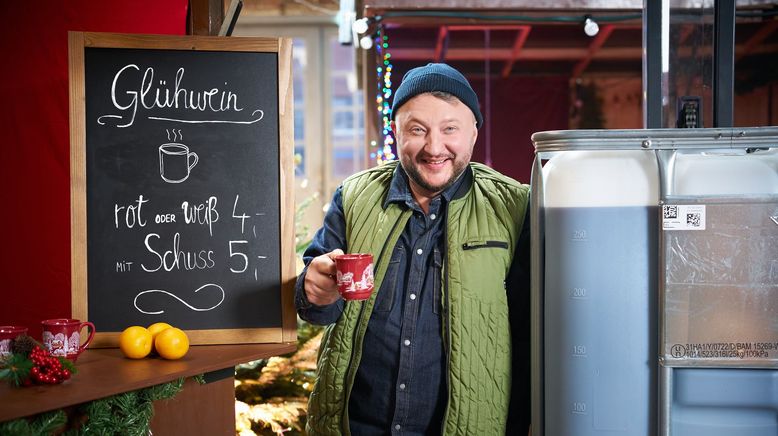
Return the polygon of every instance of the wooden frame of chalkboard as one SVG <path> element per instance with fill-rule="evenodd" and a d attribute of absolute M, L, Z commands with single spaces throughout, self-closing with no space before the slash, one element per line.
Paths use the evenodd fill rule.
<path fill-rule="evenodd" d="M 115 347 L 121 330 L 129 326 L 166 322 L 187 331 L 191 344 L 281 343 L 296 340 L 294 235 L 292 45 L 289 38 L 237 38 L 69 32 L 71 176 L 71 225 L 72 317 L 94 322 L 97 331 L 91 347 Z"/>

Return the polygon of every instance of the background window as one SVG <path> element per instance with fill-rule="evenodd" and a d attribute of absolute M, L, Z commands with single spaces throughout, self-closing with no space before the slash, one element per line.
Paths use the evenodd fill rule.
<path fill-rule="evenodd" d="M 308 204 L 298 223 L 298 228 L 308 228 L 308 237 L 321 226 L 325 209 L 328 205 L 335 190 L 344 178 L 367 167 L 363 109 L 364 105 L 363 92 L 357 88 L 355 47 L 342 45 L 338 42 L 336 25 L 332 22 L 296 24 L 285 23 L 277 17 L 262 19 L 248 17 L 240 19 L 234 31 L 234 36 L 255 36 L 292 37 L 293 44 L 294 130 L 294 150 L 299 159 L 295 171 L 295 204 Z"/>

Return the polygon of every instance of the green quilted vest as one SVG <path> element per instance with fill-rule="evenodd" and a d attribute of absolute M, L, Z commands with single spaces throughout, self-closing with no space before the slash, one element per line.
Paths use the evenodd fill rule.
<path fill-rule="evenodd" d="M 448 384 L 449 398 L 444 424 L 444 435 L 495 435 L 504 433 L 510 393 L 510 334 L 505 282 L 522 225 L 528 198 L 528 187 L 502 175 L 481 164 L 471 163 L 474 183 L 464 196 L 450 201 L 447 214 L 447 255 L 441 279 L 444 316 L 443 335 L 448 357 Z M 376 292 L 367 301 L 348 301 L 339 320 L 326 328 L 319 353 L 317 380 L 309 400 L 307 430 L 310 435 L 348 435 L 348 398 L 361 357 L 362 342 L 375 301 Z M 395 204 L 382 208 L 397 163 L 393 162 L 352 175 L 343 184 L 343 204 L 346 221 L 347 252 L 369 252 L 374 254 L 375 289 L 380 290 L 392 251 L 411 214 Z"/>

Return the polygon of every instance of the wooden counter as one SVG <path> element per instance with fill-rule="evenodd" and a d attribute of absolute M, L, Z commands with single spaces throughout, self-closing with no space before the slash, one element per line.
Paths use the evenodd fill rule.
<path fill-rule="evenodd" d="M 15 388 L 6 383 L 0 384 L 0 422 L 15 419 L 86 402 L 171 381 L 180 378 L 215 372 L 254 360 L 285 354 L 296 350 L 296 343 L 271 344 L 213 345 L 192 346 L 186 356 L 180 360 L 170 361 L 156 357 L 134 360 L 125 358 L 118 349 L 91 349 L 84 352 L 76 362 L 77 374 L 63 384 Z M 200 409 L 208 408 L 207 388 L 200 395 Z M 223 379 L 221 384 L 233 390 L 231 378 Z M 234 410 L 234 405 L 229 403 L 229 410 Z M 187 384 L 180 395 L 187 391 Z M 234 435 L 234 417 L 233 413 L 233 431 Z"/>

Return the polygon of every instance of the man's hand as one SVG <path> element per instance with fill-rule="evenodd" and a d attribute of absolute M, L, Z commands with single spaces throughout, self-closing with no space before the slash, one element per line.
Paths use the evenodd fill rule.
<path fill-rule="evenodd" d="M 304 287 L 307 299 L 311 303 L 315 305 L 322 306 L 331 304 L 337 301 L 340 297 L 337 286 L 336 273 L 336 269 L 334 257 L 345 253 L 341 249 L 336 249 L 332 251 L 314 258 L 308 266 L 304 281 Z"/>

